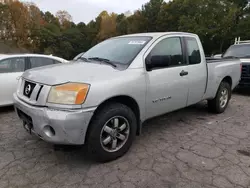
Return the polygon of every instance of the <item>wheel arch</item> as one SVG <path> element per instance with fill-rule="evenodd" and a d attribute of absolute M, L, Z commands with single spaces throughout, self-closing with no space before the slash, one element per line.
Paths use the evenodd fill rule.
<path fill-rule="evenodd" d="M 114 96 L 103 101 L 102 103 L 98 105 L 97 109 L 95 110 L 91 120 L 89 124 L 91 124 L 93 117 L 103 108 L 110 103 L 120 103 L 125 105 L 129 107 L 134 113 L 136 117 L 137 123 L 136 131 L 137 135 L 140 135 L 141 131 L 141 125 L 140 110 L 139 106 L 135 99 L 129 96 L 125 95 L 120 95 L 118 96 Z M 90 127 L 88 127 L 86 136 L 88 134 Z"/>
<path fill-rule="evenodd" d="M 223 78 L 221 82 L 227 82 L 230 86 L 232 89 L 232 83 L 233 85 L 232 80 L 233 79 L 229 76 L 227 76 Z"/>
<path fill-rule="evenodd" d="M 215 97 L 212 99 L 208 100 L 208 105 L 209 111 L 217 113 L 221 113 L 224 112 L 226 107 L 227 107 L 228 103 L 231 98 L 232 88 L 232 78 L 229 76 L 225 76 L 221 81 L 218 87 Z M 223 84 L 225 88 L 225 85 L 226 83 L 229 90 L 228 92 L 229 98 L 227 102 L 227 105 L 224 107 L 220 107 L 218 103 L 219 103 L 220 98 L 219 93 L 221 92 L 220 89 Z"/>
<path fill-rule="evenodd" d="M 229 84 L 231 89 L 232 89 L 232 78 L 230 76 L 226 76 L 222 79 L 221 80 L 218 85 L 217 87 L 216 85 L 217 89 L 215 90 L 214 97 L 215 98 L 219 90 L 220 86 L 222 82 L 225 82 Z M 211 99 L 213 99 L 212 97 Z M 231 96 L 230 97 L 231 99 Z"/>

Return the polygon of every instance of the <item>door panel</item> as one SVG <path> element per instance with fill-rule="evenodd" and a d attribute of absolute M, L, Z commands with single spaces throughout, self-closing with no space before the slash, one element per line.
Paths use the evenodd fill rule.
<path fill-rule="evenodd" d="M 0 61 L 0 90 L 1 88 L 0 97 L 0 106 L 9 105 L 13 103 L 13 95 L 17 88 L 18 80 L 19 78 L 22 74 L 25 69 L 25 58 L 23 57 L 18 57 L 14 58 L 10 58 L 6 59 Z"/>
<path fill-rule="evenodd" d="M 187 77 L 188 81 L 189 92 L 188 97 L 188 105 L 191 105 L 197 103 L 201 101 L 205 92 L 207 79 L 207 73 L 206 62 L 203 61 L 202 58 L 199 46 L 197 42 L 196 38 L 190 37 L 185 37 L 185 43 L 187 51 L 188 68 L 187 69 L 189 73 Z"/>
<path fill-rule="evenodd" d="M 18 72 L 16 73 L 0 73 L 0 86 L 1 90 L 0 95 L 0 106 L 8 105 L 13 103 L 13 95 L 17 89 L 18 79 L 22 74 L 22 72 Z"/>
<path fill-rule="evenodd" d="M 184 56 L 181 39 L 178 37 L 165 37 L 157 42 L 152 48 L 146 59 L 147 68 L 148 72 L 146 73 L 147 89 L 146 102 L 147 100 L 147 114 L 148 118 L 156 116 L 185 107 L 187 103 L 188 92 L 187 69 L 187 65 Z"/>
<path fill-rule="evenodd" d="M 189 73 L 188 77 L 187 75 L 188 81 L 188 85 L 189 89 L 188 96 L 188 105 L 196 104 L 197 103 L 201 101 L 204 95 L 206 86 L 206 82 L 207 76 L 206 67 L 204 67 L 204 64 L 196 64 L 198 65 L 193 65 L 188 67 L 187 69 Z"/>
<path fill-rule="evenodd" d="M 147 93 L 147 110 L 148 118 L 163 114 L 169 112 L 185 107 L 187 102 L 188 90 L 188 83 L 186 77 L 181 77 L 180 74 L 182 70 L 186 70 L 186 66 L 182 67 L 178 67 L 163 69 L 156 70 L 151 72 L 148 72 L 147 77 L 148 88 Z"/>

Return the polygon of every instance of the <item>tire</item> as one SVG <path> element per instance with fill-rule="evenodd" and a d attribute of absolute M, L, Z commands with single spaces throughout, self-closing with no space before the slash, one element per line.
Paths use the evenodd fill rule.
<path fill-rule="evenodd" d="M 228 105 L 229 101 L 230 101 L 232 92 L 229 83 L 225 82 L 222 82 L 220 85 L 215 98 L 211 100 L 208 100 L 208 107 L 209 111 L 215 113 L 219 114 L 224 112 Z M 224 101 L 222 104 L 221 99 L 221 97 L 222 99 L 224 95 Z M 225 91 L 227 91 L 227 94 L 223 95 L 224 90 Z M 227 97 L 227 101 L 225 98 L 225 97 Z"/>
<path fill-rule="evenodd" d="M 87 136 L 87 146 L 90 157 L 99 162 L 108 162 L 116 159 L 124 155 L 131 147 L 132 143 L 136 136 L 136 131 L 137 123 L 135 115 L 131 109 L 125 105 L 118 103 L 109 103 L 97 112 L 93 118 L 90 124 L 90 129 Z M 117 147 L 114 149 L 112 148 L 116 138 Z M 123 141 L 117 137 L 123 135 Z M 123 124 L 128 124 L 125 129 Z M 107 127 L 112 128 L 112 133 Z M 123 132 L 117 133 L 123 129 Z M 116 129 L 117 122 L 119 124 Z"/>

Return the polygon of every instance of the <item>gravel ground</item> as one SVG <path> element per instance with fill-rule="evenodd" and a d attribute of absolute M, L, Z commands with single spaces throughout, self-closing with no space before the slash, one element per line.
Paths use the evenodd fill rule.
<path fill-rule="evenodd" d="M 136 138 L 136 140 L 130 151 L 123 157 L 115 161 L 104 164 L 98 164 L 87 158 L 85 152 L 85 148 L 73 147 L 55 147 L 38 139 L 34 136 L 30 136 L 22 127 L 22 123 L 17 118 L 12 108 L 4 108 L 0 109 L 0 188 L 9 187 L 47 187 L 51 188 L 58 187 L 82 188 L 93 187 L 123 187 L 134 188 L 132 187 L 177 188 L 182 187 L 189 188 L 230 187 L 245 188 L 250 187 L 250 105 L 250 95 L 235 94 L 226 112 L 220 115 L 209 114 L 204 103 L 148 121 L 144 127 L 141 136 Z"/>

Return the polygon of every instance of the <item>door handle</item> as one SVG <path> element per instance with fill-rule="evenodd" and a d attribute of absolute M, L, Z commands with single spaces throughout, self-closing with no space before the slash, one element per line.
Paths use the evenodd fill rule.
<path fill-rule="evenodd" d="M 184 76 L 188 75 L 188 72 L 183 70 L 180 72 L 180 76 Z"/>

